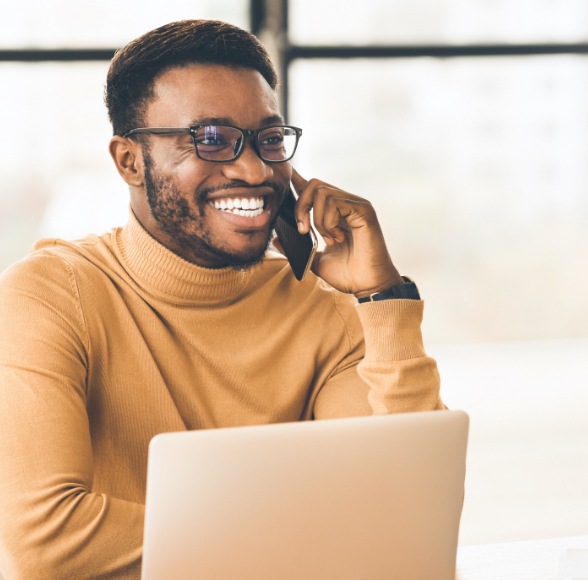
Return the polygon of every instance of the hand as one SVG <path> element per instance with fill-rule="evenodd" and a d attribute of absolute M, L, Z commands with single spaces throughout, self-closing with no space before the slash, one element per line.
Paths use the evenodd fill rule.
<path fill-rule="evenodd" d="M 311 223 L 310 210 L 313 209 L 313 219 L 315 228 L 325 241 L 326 246 L 324 250 L 317 253 L 312 269 L 315 273 L 336 289 L 346 293 L 353 293 L 359 298 L 404 283 L 392 262 L 374 208 L 367 200 L 351 194 L 316 179 L 306 180 L 293 169 L 292 182 L 299 198 L 294 211 L 300 233 L 308 233 Z"/>

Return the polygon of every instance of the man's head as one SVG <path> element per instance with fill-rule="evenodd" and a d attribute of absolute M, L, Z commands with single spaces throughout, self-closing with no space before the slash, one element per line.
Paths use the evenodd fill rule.
<path fill-rule="evenodd" d="M 114 58 L 108 76 L 106 99 L 114 131 L 110 151 L 119 172 L 130 187 L 132 209 L 142 225 L 158 241 L 188 261 L 214 268 L 227 266 L 242 267 L 259 262 L 265 253 L 280 203 L 291 176 L 291 165 L 272 158 L 261 146 L 256 136 L 259 131 L 283 124 L 275 94 L 277 78 L 267 52 L 251 34 L 227 24 L 208 21 L 185 21 L 167 25 L 144 35 L 120 50 Z M 209 150 L 218 141 L 214 129 L 220 125 L 243 129 L 237 158 L 209 159 Z M 173 134 L 152 133 L 154 128 L 176 128 Z M 213 129 L 211 137 L 194 129 L 200 126 Z M 270 148 L 276 141 L 272 134 L 262 147 Z M 145 129 L 140 132 L 128 134 L 132 129 Z"/>
<path fill-rule="evenodd" d="M 154 84 L 158 77 L 171 68 L 197 63 L 249 68 L 259 72 L 274 91 L 278 81 L 276 71 L 266 50 L 255 36 L 239 28 L 224 22 L 203 20 L 186 20 L 168 24 L 146 33 L 115 53 L 108 72 L 105 99 L 114 135 L 123 135 L 132 128 L 142 126 L 145 109 L 153 94 Z"/>

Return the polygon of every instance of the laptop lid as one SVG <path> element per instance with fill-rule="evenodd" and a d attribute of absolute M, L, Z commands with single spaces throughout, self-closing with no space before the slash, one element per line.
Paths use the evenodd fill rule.
<path fill-rule="evenodd" d="M 276 580 L 350 579 L 454 580 L 459 523 L 463 503 L 468 416 L 462 411 L 438 411 L 358 418 L 328 420 L 159 434 L 151 441 L 149 453 L 142 579 L 235 579 Z"/>

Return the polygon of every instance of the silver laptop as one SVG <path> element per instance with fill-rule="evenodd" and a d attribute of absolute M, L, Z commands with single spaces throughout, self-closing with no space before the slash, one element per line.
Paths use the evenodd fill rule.
<path fill-rule="evenodd" d="M 152 440 L 149 453 L 142 579 L 265 580 L 372 580 L 454 580 L 459 523 L 463 503 L 468 417 L 463 411 L 438 411 L 385 416 L 329 420 L 160 434 Z"/>

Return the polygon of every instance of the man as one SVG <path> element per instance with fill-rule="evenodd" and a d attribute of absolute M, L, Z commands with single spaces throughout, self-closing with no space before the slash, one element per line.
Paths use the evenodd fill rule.
<path fill-rule="evenodd" d="M 443 408 L 435 362 L 424 354 L 420 332 L 422 305 L 415 287 L 401 278 L 387 251 L 374 210 L 367 201 L 314 179 L 306 182 L 290 165 L 301 131 L 285 128 L 275 100 L 276 74 L 265 50 L 252 35 L 227 24 L 208 21 L 183 21 L 149 32 L 116 53 L 108 75 L 106 98 L 114 134 L 109 148 L 116 167 L 130 189 L 130 216 L 127 226 L 79 241 L 43 240 L 28 257 L 5 272 L 0 282 L 0 570 L 8 578 L 132 578 L 140 574 L 147 453 L 150 439 L 159 432 Z M 291 180 L 299 196 L 295 214 L 301 232 L 309 231 L 312 207 L 314 225 L 326 243 L 310 275 L 298 283 L 284 258 L 266 252 L 276 216 Z"/>

